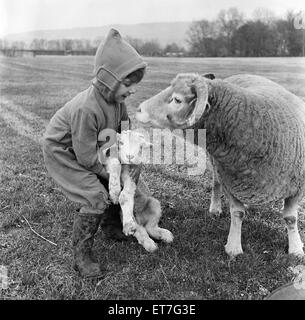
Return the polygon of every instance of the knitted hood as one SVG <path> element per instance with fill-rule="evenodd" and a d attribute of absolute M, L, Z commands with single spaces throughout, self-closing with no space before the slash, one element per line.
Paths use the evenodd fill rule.
<path fill-rule="evenodd" d="M 122 38 L 119 32 L 115 29 L 111 29 L 104 43 L 98 47 L 95 57 L 94 71 L 95 79 L 94 84 L 98 86 L 99 90 L 107 100 L 111 100 L 111 97 L 118 87 L 121 81 L 129 74 L 141 68 L 146 68 L 147 65 L 142 58 L 133 47 L 124 40 Z"/>

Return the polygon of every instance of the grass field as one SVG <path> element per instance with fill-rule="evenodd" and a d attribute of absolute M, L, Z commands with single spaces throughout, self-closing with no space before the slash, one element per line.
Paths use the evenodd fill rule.
<path fill-rule="evenodd" d="M 108 269 L 105 278 L 99 281 L 82 280 L 72 268 L 71 236 L 74 211 L 78 206 L 65 198 L 47 174 L 44 166 L 40 143 L 41 136 L 48 121 L 54 113 L 78 92 L 87 88 L 92 77 L 93 57 L 59 57 L 7 58 L 1 57 L 0 62 L 0 170 L 1 177 L 0 192 L 0 264 L 8 268 L 9 284 L 7 290 L 0 290 L 0 299 L 201 299 L 263 299 L 269 292 L 295 278 L 292 268 L 303 262 L 287 255 L 287 236 L 280 214 L 281 203 L 272 203 L 268 206 L 249 209 L 243 224 L 242 242 L 245 254 L 231 261 L 225 254 L 224 247 L 229 229 L 230 221 L 227 202 L 224 201 L 224 214 L 219 217 L 208 214 L 211 172 L 207 171 L 203 176 L 187 176 L 183 167 L 178 165 L 162 166 L 145 165 L 143 175 L 155 196 L 161 201 L 163 212 L 162 225 L 173 232 L 175 239 L 172 245 L 160 244 L 157 253 L 149 254 L 135 242 L 120 243 L 104 239 L 101 231 L 96 235 L 95 249 L 101 264 Z M 239 73 L 251 73 L 263 75 L 281 84 L 305 100 L 305 58 L 192 59 L 150 58 L 148 71 L 144 79 L 139 85 L 137 93 L 127 101 L 130 115 L 133 120 L 134 106 L 166 87 L 170 80 L 179 72 L 213 72 L 220 78 Z M 300 208 L 299 229 L 305 242 L 305 205 Z M 30 229 L 25 218 L 38 233 L 57 244 L 53 245 L 36 236 Z"/>

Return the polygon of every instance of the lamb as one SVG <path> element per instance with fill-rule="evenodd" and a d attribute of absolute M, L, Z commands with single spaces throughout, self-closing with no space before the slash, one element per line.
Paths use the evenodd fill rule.
<path fill-rule="evenodd" d="M 221 212 L 221 201 L 222 189 L 228 199 L 230 207 L 231 223 L 225 251 L 229 255 L 233 257 L 243 253 L 241 242 L 241 228 L 246 205 L 265 204 L 275 200 L 284 199 L 283 216 L 288 233 L 289 253 L 299 256 L 304 256 L 303 245 L 297 226 L 298 214 L 298 204 L 305 193 L 305 102 L 281 86 L 264 77 L 244 74 L 231 76 L 223 80 L 215 79 L 213 75 L 203 75 L 187 73 L 177 75 L 170 86 L 155 96 L 141 103 L 136 114 L 136 119 L 144 126 L 176 129 L 174 128 L 206 129 L 206 148 L 213 167 L 213 188 L 210 208 L 210 212 Z"/>
<path fill-rule="evenodd" d="M 123 227 L 123 231 L 125 235 L 133 235 L 144 248 L 149 252 L 157 251 L 158 245 L 149 237 L 169 243 L 173 241 L 173 236 L 170 231 L 158 226 L 161 216 L 161 209 L 160 202 L 149 194 L 148 188 L 145 186 L 143 181 L 139 181 L 140 186 L 137 188 L 136 182 L 132 179 L 129 173 L 131 166 L 138 165 L 142 162 L 142 148 L 148 148 L 151 144 L 146 141 L 144 135 L 134 130 L 124 130 L 121 134 L 117 133 L 117 142 L 108 149 L 100 148 L 99 153 L 99 159 L 101 163 L 105 165 L 106 170 L 109 174 L 109 196 L 111 201 L 115 204 L 119 203 L 121 207 L 121 216 Z M 104 135 L 109 132 L 101 132 L 99 136 L 99 140 L 104 141 Z M 121 182 L 122 181 L 123 188 L 121 191 Z M 134 216 L 134 206 L 136 213 Z"/>

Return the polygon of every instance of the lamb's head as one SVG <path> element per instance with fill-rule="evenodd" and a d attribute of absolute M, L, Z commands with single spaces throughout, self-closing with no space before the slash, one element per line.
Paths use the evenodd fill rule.
<path fill-rule="evenodd" d="M 150 147 L 152 144 L 145 140 L 145 136 L 141 132 L 133 130 L 126 130 L 121 132 L 121 134 L 117 134 L 117 138 L 119 157 L 121 163 L 126 164 L 140 164 L 142 161 L 142 149 Z"/>
<path fill-rule="evenodd" d="M 178 74 L 171 83 L 171 85 L 156 95 L 140 104 L 137 110 L 136 119 L 144 126 L 150 126 L 162 128 L 185 128 L 193 126 L 201 117 L 205 110 L 208 103 L 208 82 L 214 78 L 213 74 L 202 75 L 190 73 Z"/>

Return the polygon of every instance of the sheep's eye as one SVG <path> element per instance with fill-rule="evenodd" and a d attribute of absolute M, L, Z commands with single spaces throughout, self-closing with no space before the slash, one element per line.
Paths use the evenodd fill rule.
<path fill-rule="evenodd" d="M 182 101 L 179 99 L 175 97 L 174 99 L 175 103 L 180 104 L 181 104 Z"/>

